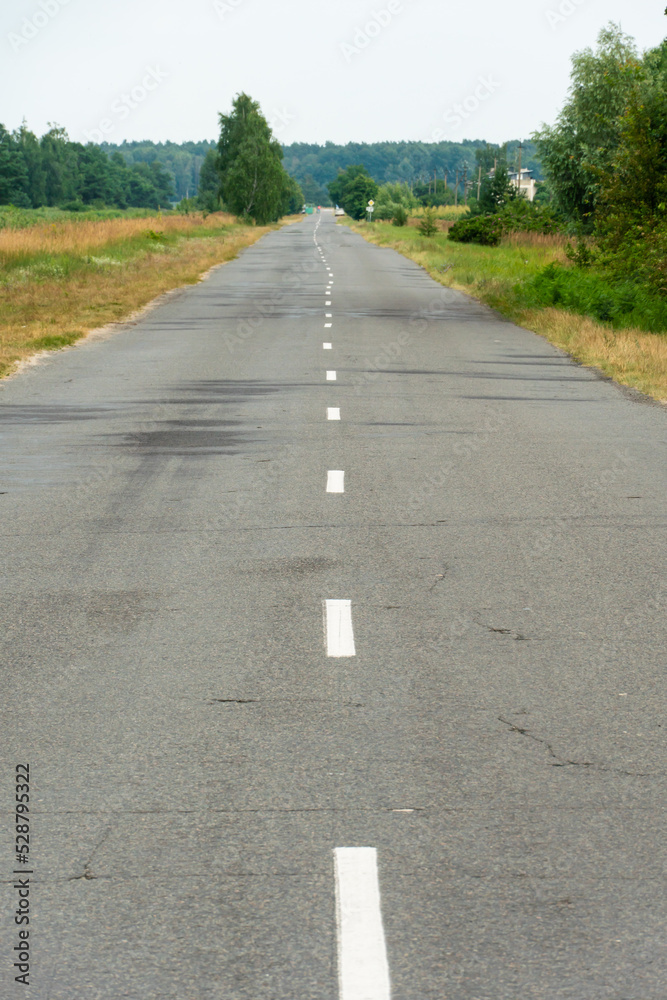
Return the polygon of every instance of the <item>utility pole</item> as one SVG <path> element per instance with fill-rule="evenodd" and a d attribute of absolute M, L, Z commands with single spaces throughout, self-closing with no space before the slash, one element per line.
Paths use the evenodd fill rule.
<path fill-rule="evenodd" d="M 518 190 L 519 197 L 521 193 L 521 174 L 522 152 L 522 142 L 520 139 L 518 150 L 519 150 L 518 169 L 518 178 L 517 182 Z"/>
<path fill-rule="evenodd" d="M 467 161 L 464 166 L 464 203 L 467 208 L 467 198 L 468 194 L 467 181 Z"/>
<path fill-rule="evenodd" d="M 482 168 L 480 164 L 478 173 L 477 194 L 477 199 L 479 203 L 481 186 Z"/>
<path fill-rule="evenodd" d="M 456 173 L 455 198 L 455 207 L 459 206 L 458 205 L 458 194 L 459 176 L 459 172 L 457 168 Z"/>

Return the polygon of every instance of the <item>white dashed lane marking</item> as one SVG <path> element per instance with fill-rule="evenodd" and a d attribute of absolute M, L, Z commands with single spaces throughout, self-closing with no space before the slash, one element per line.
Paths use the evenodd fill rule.
<path fill-rule="evenodd" d="M 327 656 L 332 657 L 351 657 L 356 655 L 351 612 L 351 600 L 326 600 L 324 603 Z"/>
<path fill-rule="evenodd" d="M 327 474 L 327 493 L 344 493 L 344 478 L 345 474 L 344 471 L 338 470 L 329 470 Z"/>
<path fill-rule="evenodd" d="M 381 913 L 381 904 L 376 849 L 367 847 L 345 847 L 334 850 L 335 866 L 336 904 L 340 1000 L 390 1000 L 390 984 L 386 945 Z"/>
<path fill-rule="evenodd" d="M 327 370 L 326 375 L 326 379 L 329 381 L 336 381 L 337 379 L 337 374 L 335 370 Z"/>
<path fill-rule="evenodd" d="M 338 421 L 341 419 L 340 414 L 340 408 L 334 407 L 327 407 L 327 419 L 333 421 Z"/>
<path fill-rule="evenodd" d="M 331 350 L 332 348 L 332 343 L 324 342 L 323 345 L 323 349 L 327 350 Z"/>

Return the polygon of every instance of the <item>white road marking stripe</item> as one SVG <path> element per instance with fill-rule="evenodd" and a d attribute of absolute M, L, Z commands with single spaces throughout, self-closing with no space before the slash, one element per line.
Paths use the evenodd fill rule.
<path fill-rule="evenodd" d="M 331 350 L 332 348 L 332 344 L 330 343 L 324 342 L 323 345 L 323 349 L 327 350 Z"/>
<path fill-rule="evenodd" d="M 340 1000 L 390 1000 L 390 981 L 385 939 L 382 921 L 376 849 L 367 847 L 335 848 L 335 866 L 339 980 Z"/>
<path fill-rule="evenodd" d="M 325 301 L 325 306 L 331 306 L 332 304 L 333 303 L 329 300 L 330 301 Z"/>
<path fill-rule="evenodd" d="M 332 318 L 332 314 L 330 313 L 326 313 L 325 316 L 325 318 Z"/>
<path fill-rule="evenodd" d="M 325 323 L 324 326 L 324 328 L 332 328 L 332 323 Z"/>
<path fill-rule="evenodd" d="M 341 420 L 340 413 L 340 408 L 332 407 L 327 407 L 327 420 Z"/>
<path fill-rule="evenodd" d="M 344 478 L 345 474 L 344 471 L 336 470 L 329 470 L 327 474 L 327 484 L 326 493 L 344 493 Z"/>
<path fill-rule="evenodd" d="M 331 657 L 350 657 L 356 655 L 351 614 L 351 600 L 327 600 L 324 602 L 325 612 L 327 655 Z"/>
<path fill-rule="evenodd" d="M 326 379 L 329 381 L 336 381 L 337 379 L 337 374 L 335 370 L 327 370 L 326 375 Z"/>

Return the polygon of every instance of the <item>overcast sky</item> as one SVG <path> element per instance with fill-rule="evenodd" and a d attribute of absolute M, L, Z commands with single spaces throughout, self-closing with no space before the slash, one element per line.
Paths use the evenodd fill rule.
<path fill-rule="evenodd" d="M 522 3 L 501 3 L 496 0 L 368 0 L 287 0 L 66 0 L 5 0 L 0 11 L 0 122 L 14 130 L 25 117 L 31 129 L 41 135 L 52 121 L 62 125 L 77 141 L 216 139 L 218 112 L 228 110 L 235 93 L 244 90 L 259 102 L 282 143 L 483 138 L 495 142 L 528 135 L 544 121 L 552 122 L 567 92 L 571 53 L 594 43 L 598 32 L 611 19 L 619 22 L 643 49 L 658 44 L 667 34 L 664 0 L 526 0 Z"/>

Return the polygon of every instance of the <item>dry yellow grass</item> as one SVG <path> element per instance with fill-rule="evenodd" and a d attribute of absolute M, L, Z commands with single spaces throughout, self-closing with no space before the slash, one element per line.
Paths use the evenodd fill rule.
<path fill-rule="evenodd" d="M 538 248 L 542 250 L 546 249 L 553 251 L 551 259 L 560 263 L 567 263 L 568 259 L 565 252 L 566 247 L 572 242 L 571 238 L 563 234 L 549 234 L 525 232 L 516 232 L 502 236 L 501 245 L 515 247 Z"/>
<path fill-rule="evenodd" d="M 517 319 L 522 325 L 544 336 L 552 343 L 564 350 L 581 363 L 598 369 L 620 383 L 636 389 L 662 402 L 667 403 L 667 340 L 664 336 L 630 328 L 614 331 L 591 319 L 563 310 L 546 308 L 525 311 Z"/>
<path fill-rule="evenodd" d="M 190 234 L 206 226 L 231 224 L 235 221 L 233 216 L 222 213 L 217 213 L 205 220 L 202 215 L 157 215 L 144 218 L 118 218 L 95 221 L 80 221 L 72 220 L 20 229 L 0 229 L 0 263 L 8 263 L 29 256 L 41 254 L 83 254 L 115 242 L 128 240 L 141 235 L 151 230 L 171 234 L 175 233 Z"/>
<path fill-rule="evenodd" d="M 273 228 L 233 225 L 218 235 L 180 240 L 166 249 L 158 245 L 154 251 L 142 251 L 111 266 L 78 266 L 69 274 L 34 278 L 29 273 L 0 287 L 0 376 L 9 373 L 16 364 L 39 351 L 68 345 L 95 328 L 123 319 L 164 292 L 196 281 L 212 266 L 229 260 Z M 63 226 L 67 236 L 57 237 L 67 252 L 106 247 L 113 253 L 113 246 L 157 225 L 155 218 L 146 220 L 118 219 L 102 223 L 82 223 L 78 233 L 76 224 Z M 178 231 L 183 233 L 202 226 L 201 219 L 181 217 Z M 163 223 L 171 223 L 171 232 L 176 228 L 176 219 L 162 219 Z M 24 238 L 34 231 L 28 230 L 12 234 Z M 210 226 L 220 221 L 217 215 L 214 223 L 210 216 L 206 224 Z"/>

